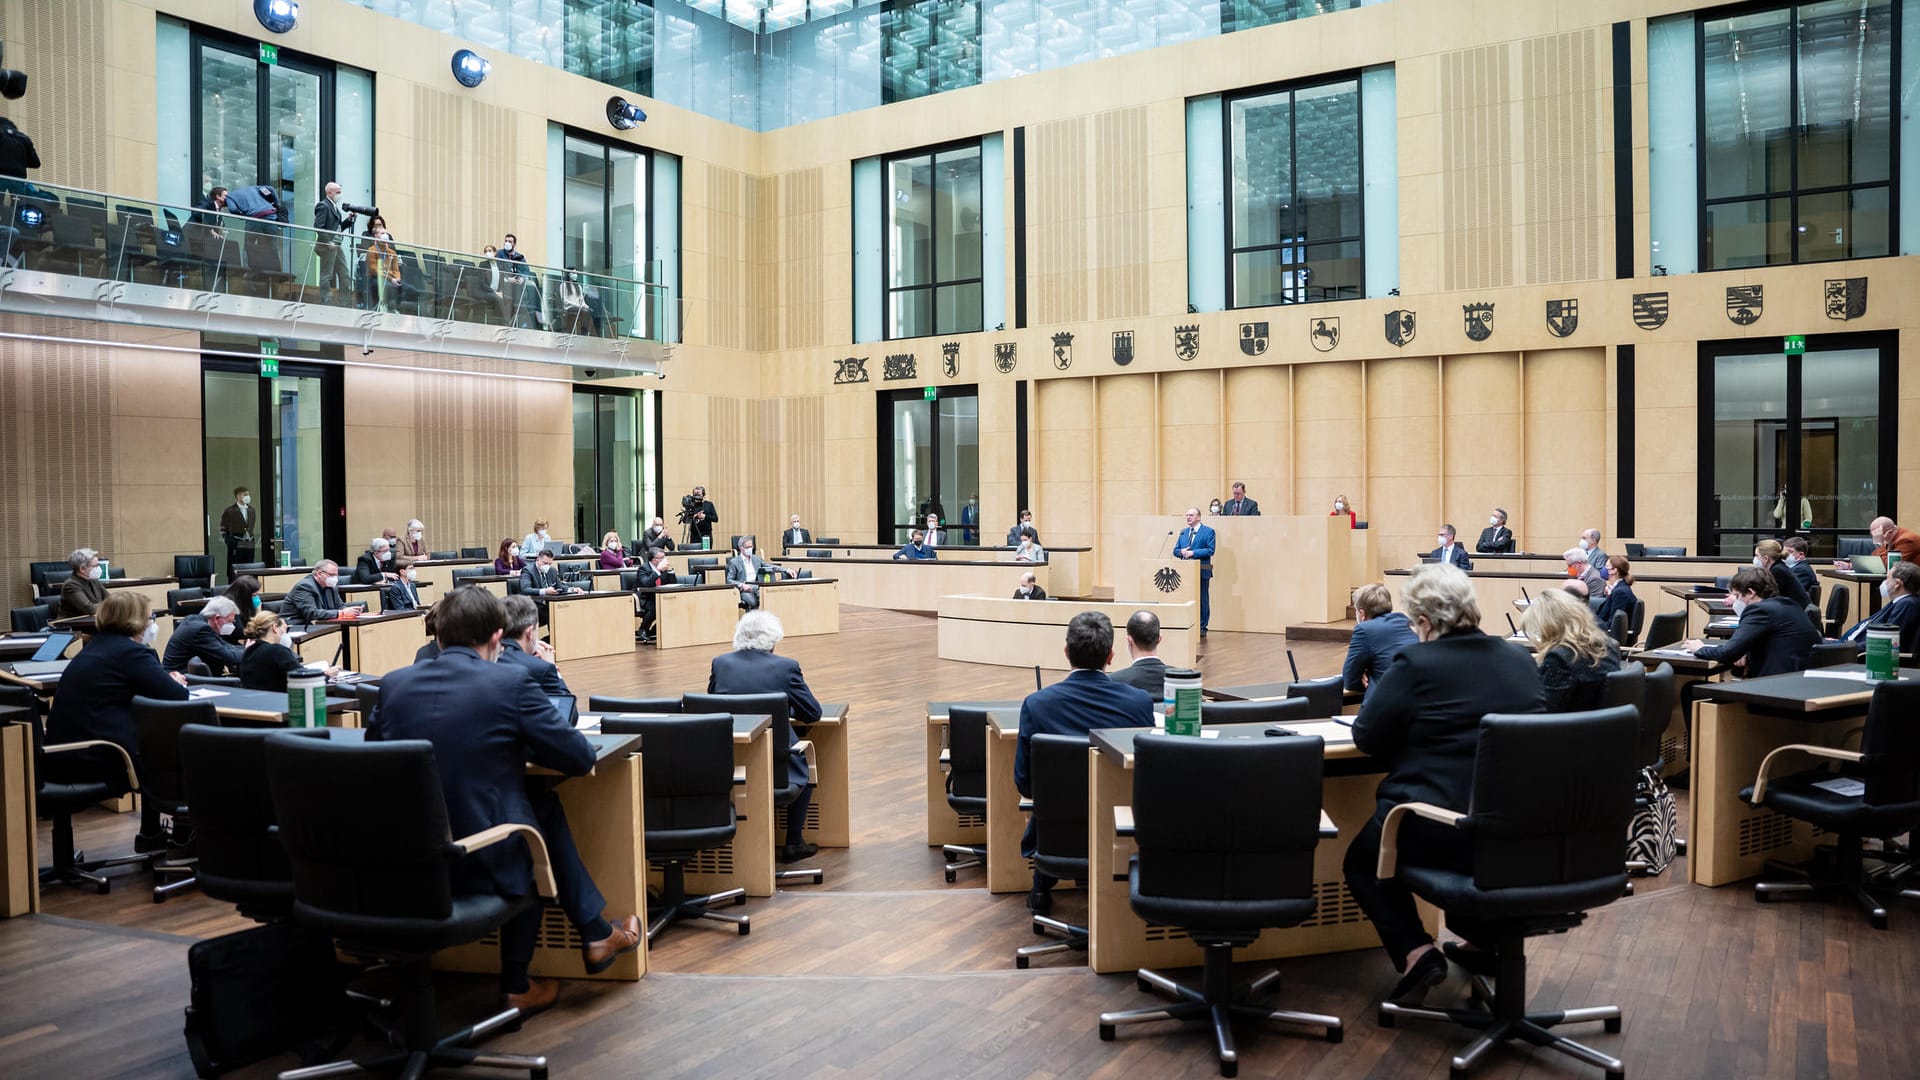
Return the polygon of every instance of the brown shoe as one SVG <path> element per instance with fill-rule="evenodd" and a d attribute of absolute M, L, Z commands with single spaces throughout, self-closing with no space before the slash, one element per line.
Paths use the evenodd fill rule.
<path fill-rule="evenodd" d="M 558 994 L 558 982 L 551 979 L 530 979 L 528 991 L 521 993 L 510 993 L 505 996 L 508 1007 L 519 1010 L 523 1018 L 545 1011 L 556 1003 Z"/>
<path fill-rule="evenodd" d="M 582 953 L 586 971 L 590 974 L 597 974 L 609 969 L 618 957 L 637 948 L 643 939 L 637 916 L 631 915 L 613 925 L 612 933 L 606 938 L 583 945 Z"/>

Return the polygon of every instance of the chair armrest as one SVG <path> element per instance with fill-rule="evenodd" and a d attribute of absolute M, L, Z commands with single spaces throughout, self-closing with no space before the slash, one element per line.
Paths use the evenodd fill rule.
<path fill-rule="evenodd" d="M 939 753 L 937 761 L 941 771 L 950 771 L 951 765 L 951 755 L 949 749 L 943 748 Z"/>
<path fill-rule="evenodd" d="M 139 778 L 131 758 L 123 746 L 108 740 L 86 740 L 76 742 L 48 745 L 44 747 L 44 753 L 48 755 L 95 747 L 109 747 L 118 754 L 123 764 L 130 791 L 137 791 L 140 787 Z"/>
<path fill-rule="evenodd" d="M 1318 835 L 1319 839 L 1336 839 L 1340 835 L 1337 827 L 1323 809 L 1320 813 Z"/>
<path fill-rule="evenodd" d="M 735 766 L 733 773 L 733 785 L 732 798 L 735 809 L 736 821 L 747 820 L 747 766 Z"/>
<path fill-rule="evenodd" d="M 792 745 L 792 749 L 797 749 L 802 752 L 806 762 L 809 784 L 816 786 L 819 782 L 816 752 L 814 744 L 811 739 L 798 739 Z"/>
<path fill-rule="evenodd" d="M 1125 881 L 1128 877 L 1128 868 L 1136 848 L 1133 839 L 1136 833 L 1132 809 L 1130 803 L 1114 806 L 1115 839 L 1111 852 L 1111 877 L 1117 881 Z"/>
<path fill-rule="evenodd" d="M 1788 744 L 1776 748 L 1768 753 L 1760 764 L 1753 787 L 1751 805 L 1758 806 L 1763 803 L 1766 788 L 1774 759 L 1783 753 L 1796 752 L 1837 761 L 1858 762 L 1863 761 L 1863 755 L 1856 752 L 1808 744 Z"/>
<path fill-rule="evenodd" d="M 452 842 L 462 854 L 469 854 L 505 840 L 517 834 L 525 836 L 527 848 L 532 858 L 536 889 L 543 898 L 551 899 L 557 896 L 557 888 L 544 838 L 535 826 L 519 823 L 508 823 L 491 827 Z"/>
<path fill-rule="evenodd" d="M 1018 800 L 1017 809 L 1022 813 L 1032 813 L 1034 804 L 1031 798 L 1022 798 Z"/>
<path fill-rule="evenodd" d="M 1135 834 L 1135 825 L 1131 806 L 1122 804 L 1114 807 L 1115 832 L 1117 836 L 1132 838 Z"/>
<path fill-rule="evenodd" d="M 1429 804 L 1416 802 L 1399 804 L 1391 808 L 1383 824 L 1380 850 L 1376 870 L 1376 877 L 1382 880 L 1394 878 L 1397 868 L 1397 832 L 1401 819 L 1409 813 L 1435 822 L 1457 828 L 1467 815 Z"/>

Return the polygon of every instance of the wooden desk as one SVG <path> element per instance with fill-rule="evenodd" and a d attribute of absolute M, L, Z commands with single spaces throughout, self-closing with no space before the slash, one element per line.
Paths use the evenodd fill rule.
<path fill-rule="evenodd" d="M 223 722 L 233 722 L 238 726 L 259 726 L 282 727 L 287 725 L 289 700 L 287 693 L 223 686 L 192 688 L 209 691 L 210 695 L 195 699 L 213 705 Z M 330 686 L 328 694 L 324 699 L 326 713 L 330 717 L 357 710 L 357 698 L 337 696 Z"/>
<path fill-rule="evenodd" d="M 602 593 L 595 592 L 556 595 L 537 598 L 547 604 L 549 640 L 561 660 L 575 660 L 590 657 L 631 653 L 634 648 L 634 600 L 632 594 L 621 592 Z"/>
<path fill-rule="evenodd" d="M 348 604 L 365 604 L 367 614 L 378 614 L 384 610 L 384 584 L 343 584 L 337 587 L 342 596 L 343 601 Z"/>
<path fill-rule="evenodd" d="M 146 601 L 150 612 L 164 612 L 168 610 L 167 591 L 179 588 L 178 579 L 173 577 L 107 579 L 104 583 L 109 593 L 127 592 L 142 596 Z"/>
<path fill-rule="evenodd" d="M 1046 545 L 1049 578 L 1043 583 L 1051 594 L 1064 598 L 1090 596 L 1096 583 L 1097 563 L 1092 547 L 1058 547 Z M 900 544 L 838 543 L 834 544 L 811 543 L 795 546 L 784 545 L 780 561 L 807 561 L 806 551 L 829 550 L 833 559 L 889 560 Z M 1012 562 L 1013 546 L 949 544 L 939 546 L 940 559 L 964 562 L 987 562 L 1018 567 L 1024 565 Z M 950 533 L 959 533 L 960 525 L 951 526 Z"/>
<path fill-rule="evenodd" d="M 0 718 L 0 917 L 10 918 L 40 910 L 37 852 L 36 787 L 29 723 L 38 723 L 38 716 L 28 716 L 16 721 Z"/>
<path fill-rule="evenodd" d="M 950 559 L 944 556 L 935 560 L 896 560 L 889 558 L 846 558 L 818 559 L 787 557 L 781 563 L 789 568 L 808 567 L 821 578 L 838 580 L 838 602 L 859 606 L 928 613 L 937 612 L 943 595 L 1010 596 L 1022 573 L 1031 569 L 1041 587 L 1053 592 L 1049 563 L 1024 564 L 1007 561 Z"/>
<path fill-rule="evenodd" d="M 708 893 L 742 887 L 749 896 L 766 897 L 774 895 L 774 849 L 776 842 L 772 796 L 772 773 L 775 757 L 772 747 L 770 716 L 735 715 L 734 720 L 734 764 L 747 768 L 746 819 L 738 822 L 733 842 L 723 848 L 702 852 L 685 866 L 689 893 Z M 778 754 L 782 769 L 787 766 L 785 747 Z"/>
<path fill-rule="evenodd" d="M 0 680 L 25 687 L 42 696 L 52 695 L 69 660 L 43 662 L 21 661 L 0 665 Z"/>
<path fill-rule="evenodd" d="M 297 639 L 284 642 L 309 666 L 329 666 L 335 663 L 335 656 L 343 666 L 346 660 L 344 623 L 332 622 L 311 626 L 302 631 Z"/>
<path fill-rule="evenodd" d="M 786 638 L 838 633 L 840 597 L 838 579 L 829 577 L 815 577 L 806 579 L 784 579 L 760 584 L 761 609 L 779 616 Z"/>
<path fill-rule="evenodd" d="M 1290 696 L 1288 692 L 1290 682 L 1274 682 L 1223 687 L 1203 687 L 1202 693 L 1204 700 L 1224 702 L 1284 700 Z M 1364 700 L 1364 691 L 1343 690 L 1341 715 L 1355 715 Z"/>
<path fill-rule="evenodd" d="M 986 874 L 989 893 L 1026 892 L 1032 887 L 1032 859 L 1021 853 L 1021 844 L 1029 815 L 1019 808 L 1021 797 L 1014 784 L 1018 737 L 1018 708 L 989 712 L 987 757 Z"/>
<path fill-rule="evenodd" d="M 470 559 L 458 558 L 450 560 L 422 560 L 412 564 L 420 569 L 422 580 L 415 582 L 422 606 L 430 606 L 454 586 L 453 570 L 484 566 L 491 570 L 494 559 L 488 557 Z M 445 568 L 436 573 L 427 574 L 429 568 Z"/>
<path fill-rule="evenodd" d="M 634 590 L 636 595 L 652 595 L 655 602 L 655 629 L 659 648 L 664 649 L 730 642 L 739 616 L 737 589 L 724 584 L 708 585 L 674 585 Z"/>
<path fill-rule="evenodd" d="M 949 709 L 955 705 L 1013 711 L 1015 724 L 1021 700 L 997 701 L 930 701 L 927 708 L 926 765 L 927 846 L 936 848 L 946 844 L 978 845 L 987 842 L 987 823 L 984 817 L 957 814 L 946 801 L 945 771 L 941 767 L 941 755 L 948 745 Z"/>
<path fill-rule="evenodd" d="M 813 741 L 817 776 L 803 831 L 803 839 L 822 847 L 850 848 L 850 756 L 847 723 L 850 707 L 843 703 L 827 703 L 822 705 L 823 715 L 802 737 Z M 776 808 L 773 835 L 784 838 L 787 816 L 787 808 Z"/>
<path fill-rule="evenodd" d="M 1793 862 L 1811 857 L 1815 836 L 1811 825 L 1743 802 L 1737 792 L 1754 782 L 1760 762 L 1773 748 L 1792 743 L 1837 746 L 1865 713 L 1877 684 L 1844 675 L 1865 672 L 1864 665 L 1844 665 L 1801 672 L 1713 684 L 1697 707 L 1688 832 L 1689 880 L 1702 885 L 1717 886 L 1758 875 L 1769 859 Z M 1903 682 L 1920 676 L 1920 672 L 1899 669 Z"/>
<path fill-rule="evenodd" d="M 344 634 L 347 645 L 344 667 L 367 675 L 378 676 L 411 665 L 415 654 L 427 640 L 424 625 L 424 610 L 415 609 L 336 621 L 320 625 L 338 625 Z"/>
<path fill-rule="evenodd" d="M 1094 970 L 1105 973 L 1137 969 L 1201 966 L 1203 953 L 1179 929 L 1145 924 L 1131 909 L 1125 875 L 1133 844 L 1116 836 L 1113 807 L 1132 804 L 1132 747 L 1134 737 L 1148 728 L 1095 730 L 1090 755 L 1090 804 L 1089 961 Z M 1253 944 L 1235 955 L 1248 959 L 1319 954 L 1378 946 L 1380 939 L 1346 888 L 1342 864 L 1348 844 L 1375 812 L 1375 792 L 1382 769 L 1352 746 L 1350 729 L 1331 721 L 1286 725 L 1299 733 L 1323 737 L 1328 770 L 1323 783 L 1323 812 L 1340 831 L 1337 840 L 1322 840 L 1315 849 L 1314 878 L 1319 905 L 1315 914 L 1295 928 L 1265 930 Z M 1264 739 L 1265 724 L 1231 724 L 1209 727 L 1225 739 Z M 1423 902 L 1420 907 L 1430 932 L 1438 932 L 1439 912 Z"/>
<path fill-rule="evenodd" d="M 1197 603 L 1160 604 L 1074 601 L 1070 602 L 1014 600 L 1005 595 L 974 595 L 950 595 L 939 597 L 937 632 L 939 657 L 967 662 L 1031 668 L 1036 663 L 1049 670 L 1067 670 L 1069 666 L 1061 648 L 1067 624 L 1084 610 L 1106 613 L 1116 626 L 1123 626 L 1135 611 L 1148 610 L 1159 616 L 1163 634 L 1158 654 L 1170 667 L 1192 668 L 1198 637 Z"/>

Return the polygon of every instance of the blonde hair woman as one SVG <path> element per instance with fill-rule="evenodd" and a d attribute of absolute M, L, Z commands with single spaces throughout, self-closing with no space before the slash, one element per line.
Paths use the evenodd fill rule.
<path fill-rule="evenodd" d="M 287 622 L 279 613 L 263 610 L 248 622 L 243 635 L 250 641 L 239 665 L 239 676 L 243 688 L 285 693 L 289 674 L 309 666 L 282 641 L 287 629 Z M 329 676 L 338 674 L 341 668 L 327 667 L 324 672 Z"/>
<path fill-rule="evenodd" d="M 1344 515 L 1348 517 L 1350 529 L 1357 527 L 1357 513 L 1351 500 L 1343 494 L 1338 494 L 1336 498 L 1330 516 L 1340 516 Z"/>
<path fill-rule="evenodd" d="M 1548 712 L 1582 711 L 1598 707 L 1605 676 L 1621 668 L 1617 643 L 1599 627 L 1587 603 L 1563 589 L 1547 589 L 1538 594 L 1522 619 L 1522 629 L 1534 642 Z"/>

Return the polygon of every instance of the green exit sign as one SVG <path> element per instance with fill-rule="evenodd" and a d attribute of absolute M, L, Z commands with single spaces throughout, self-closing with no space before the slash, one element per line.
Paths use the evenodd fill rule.
<path fill-rule="evenodd" d="M 935 386 L 927 386 L 923 388 L 923 398 L 927 401 L 935 401 L 938 397 L 938 388 Z"/>
<path fill-rule="evenodd" d="M 278 356 L 280 344 L 277 339 L 262 339 L 260 346 L 260 377 L 265 378 L 276 378 L 278 374 Z"/>
<path fill-rule="evenodd" d="M 266 43 L 259 43 L 259 62 L 268 65 L 277 65 L 278 55 L 278 45 Z"/>
<path fill-rule="evenodd" d="M 1784 351 L 1786 355 L 1791 356 L 1805 355 L 1806 347 L 1805 335 L 1789 335 L 1784 338 Z"/>

